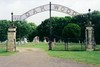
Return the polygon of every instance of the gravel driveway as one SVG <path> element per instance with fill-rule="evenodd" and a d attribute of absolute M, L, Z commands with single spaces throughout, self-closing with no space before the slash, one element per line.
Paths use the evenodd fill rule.
<path fill-rule="evenodd" d="M 18 53 L 11 56 L 0 56 L 0 67 L 92 67 L 92 65 L 84 64 L 79 63 L 70 61 L 69 60 L 65 60 L 57 58 L 54 58 L 49 56 L 43 51 L 39 49 L 33 48 L 22 48 L 17 50 L 19 50 L 19 52 Z"/>

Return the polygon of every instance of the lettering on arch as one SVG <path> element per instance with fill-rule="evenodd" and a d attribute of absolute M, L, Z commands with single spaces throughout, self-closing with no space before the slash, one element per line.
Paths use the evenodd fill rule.
<path fill-rule="evenodd" d="M 15 20 L 13 21 L 20 20 L 24 20 L 31 16 L 41 12 L 48 11 L 49 11 L 50 7 L 49 9 L 50 4 L 45 4 L 47 5 L 43 5 L 30 10 L 21 15 L 14 15 L 13 19 Z M 67 7 L 61 5 L 55 4 L 51 4 L 51 9 L 52 11 L 56 11 L 64 13 L 72 16 L 76 15 L 80 14 L 79 13 Z"/>

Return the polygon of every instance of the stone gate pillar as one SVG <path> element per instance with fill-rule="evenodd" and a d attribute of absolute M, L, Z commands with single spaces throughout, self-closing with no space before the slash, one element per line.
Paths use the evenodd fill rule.
<path fill-rule="evenodd" d="M 86 50 L 93 51 L 94 47 L 94 40 L 93 37 L 94 39 L 93 33 L 94 35 L 93 31 L 94 32 L 92 23 L 91 22 L 90 20 L 89 24 L 86 25 L 85 35 L 86 37 Z"/>
<path fill-rule="evenodd" d="M 7 47 L 7 51 L 15 51 L 16 49 L 16 27 L 9 27 L 8 30 L 8 38 Z"/>

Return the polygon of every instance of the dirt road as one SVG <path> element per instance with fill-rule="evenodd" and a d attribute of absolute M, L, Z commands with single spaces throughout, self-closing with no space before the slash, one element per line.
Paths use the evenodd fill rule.
<path fill-rule="evenodd" d="M 58 58 L 54 58 L 49 56 L 43 51 L 39 49 L 33 48 L 22 48 L 17 50 L 19 50 L 19 52 L 18 53 L 11 56 L 0 56 L 0 67 L 92 67 L 92 65 L 78 63 L 67 60 L 60 59 Z"/>

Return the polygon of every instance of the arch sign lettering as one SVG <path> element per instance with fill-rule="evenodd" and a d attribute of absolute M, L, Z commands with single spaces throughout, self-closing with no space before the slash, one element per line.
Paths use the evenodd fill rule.
<path fill-rule="evenodd" d="M 50 10 L 50 4 L 45 4 L 47 5 L 43 5 L 30 10 L 21 15 L 14 15 L 13 18 L 14 21 L 19 20 L 23 21 L 24 20 L 31 16 L 41 12 L 48 11 Z M 68 15 L 73 16 L 80 14 L 79 13 L 67 7 L 61 5 L 55 4 L 51 4 L 51 9 L 52 11 L 56 11 L 68 14 Z"/>

